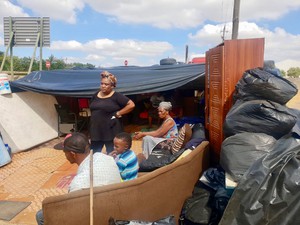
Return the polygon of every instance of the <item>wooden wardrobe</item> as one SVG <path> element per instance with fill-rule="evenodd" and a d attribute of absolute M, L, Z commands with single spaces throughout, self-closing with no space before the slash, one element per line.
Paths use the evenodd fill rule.
<path fill-rule="evenodd" d="M 227 114 L 231 107 L 233 101 L 232 97 L 235 90 L 235 86 L 246 70 L 258 67 L 263 67 L 264 59 L 264 38 L 256 38 L 254 39 L 246 39 L 226 40 L 221 44 L 211 49 L 206 52 L 205 92 L 205 124 L 206 132 L 208 136 L 210 144 L 210 148 L 212 155 L 212 163 L 218 163 L 219 161 L 221 146 L 224 139 L 223 132 L 223 123 Z"/>

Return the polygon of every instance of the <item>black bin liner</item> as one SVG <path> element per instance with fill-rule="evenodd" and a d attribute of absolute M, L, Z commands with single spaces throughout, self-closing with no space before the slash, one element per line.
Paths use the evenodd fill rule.
<path fill-rule="evenodd" d="M 258 100 L 244 101 L 238 100 L 232 107 L 228 113 L 226 117 L 223 125 L 223 129 L 225 137 L 229 137 L 238 133 L 246 132 L 257 133 L 264 133 L 272 136 L 277 139 L 278 139 L 290 132 L 292 128 L 295 124 L 297 120 L 297 115 L 291 110 L 287 107 L 271 101 L 263 100 Z"/>
<path fill-rule="evenodd" d="M 206 138 L 205 133 L 205 128 L 203 124 L 201 123 L 197 123 L 193 125 L 192 128 L 192 135 L 191 139 L 198 138 L 206 139 L 204 138 Z"/>
<path fill-rule="evenodd" d="M 269 135 L 262 133 L 255 133 L 243 132 L 245 133 L 240 133 L 227 138 L 222 142 L 220 157 L 220 164 L 225 171 L 230 175 L 235 182 L 239 182 L 239 181 L 244 174 L 255 161 L 264 156 L 271 151 L 273 146 L 276 142 L 275 138 Z"/>
<path fill-rule="evenodd" d="M 234 99 L 248 100 L 260 99 L 269 100 L 281 104 L 285 104 L 293 97 L 297 94 L 298 90 L 295 84 L 282 77 L 278 76 L 266 71 L 261 68 L 256 68 L 245 71 L 242 77 L 238 82 L 236 86 L 236 92 L 234 95 Z"/>
<path fill-rule="evenodd" d="M 273 150 L 264 157 L 256 161 L 243 176 L 230 199 L 219 225 L 256 225 L 260 224 L 277 225 L 293 225 L 300 224 L 300 184 L 299 180 L 300 174 L 300 140 L 292 137 L 285 137 L 277 141 Z"/>
<path fill-rule="evenodd" d="M 126 220 L 115 220 L 115 219 L 111 217 L 108 224 L 111 225 L 176 225 L 176 221 L 174 216 L 172 215 L 170 216 L 169 216 L 159 220 L 153 222 L 145 221 L 134 220 L 130 221 Z"/>
<path fill-rule="evenodd" d="M 200 184 L 198 184 L 199 187 L 195 186 L 192 196 L 186 200 L 183 206 L 182 214 L 181 217 L 181 221 L 182 221 L 180 225 L 190 225 L 209 224 L 210 216 L 211 218 L 212 209 L 210 205 L 211 191 L 207 190 L 207 188 L 203 187 L 202 188 Z"/>
<path fill-rule="evenodd" d="M 173 155 L 171 152 L 172 151 L 156 148 L 155 147 L 147 159 L 142 161 L 139 166 L 139 172 L 150 172 L 167 165 L 175 161 L 186 149 L 181 149 Z"/>
<path fill-rule="evenodd" d="M 225 173 L 223 169 L 219 166 L 214 168 L 210 168 L 204 172 L 202 176 L 195 186 L 193 192 L 192 196 L 187 199 L 186 200 L 183 206 L 180 218 L 180 225 L 218 225 L 221 218 L 229 200 L 230 196 L 225 187 Z"/>

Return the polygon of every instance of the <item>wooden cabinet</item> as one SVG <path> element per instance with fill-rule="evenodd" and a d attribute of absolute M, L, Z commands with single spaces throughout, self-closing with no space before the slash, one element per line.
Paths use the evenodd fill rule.
<path fill-rule="evenodd" d="M 232 105 L 232 97 L 235 90 L 235 86 L 243 74 L 245 70 L 263 66 L 264 60 L 264 38 L 258 38 L 256 39 L 247 39 L 227 40 L 223 43 L 213 48 L 206 52 L 206 62 L 205 85 L 205 126 L 209 139 L 213 162 L 218 164 L 221 149 L 221 145 L 224 139 L 223 132 L 223 123 L 228 112 Z"/>

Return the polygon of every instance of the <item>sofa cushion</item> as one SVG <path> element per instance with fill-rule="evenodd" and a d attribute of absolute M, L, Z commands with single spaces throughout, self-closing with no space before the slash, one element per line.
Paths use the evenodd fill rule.
<path fill-rule="evenodd" d="M 192 135 L 192 130 L 189 124 L 184 124 L 184 125 L 180 130 L 177 138 L 172 146 L 171 152 L 172 151 L 173 155 L 174 154 L 179 151 L 179 150 L 185 146 L 185 145 L 190 139 Z"/>

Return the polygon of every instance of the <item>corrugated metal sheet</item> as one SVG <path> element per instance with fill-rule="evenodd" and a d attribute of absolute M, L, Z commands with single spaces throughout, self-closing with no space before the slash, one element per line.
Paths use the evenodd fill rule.
<path fill-rule="evenodd" d="M 35 46 L 39 32 L 42 36 L 42 46 L 39 42 L 38 46 L 50 47 L 50 17 L 5 17 L 3 22 L 4 26 L 4 42 L 5 46 L 9 46 L 9 39 L 11 31 L 14 33 L 13 46 Z"/>

